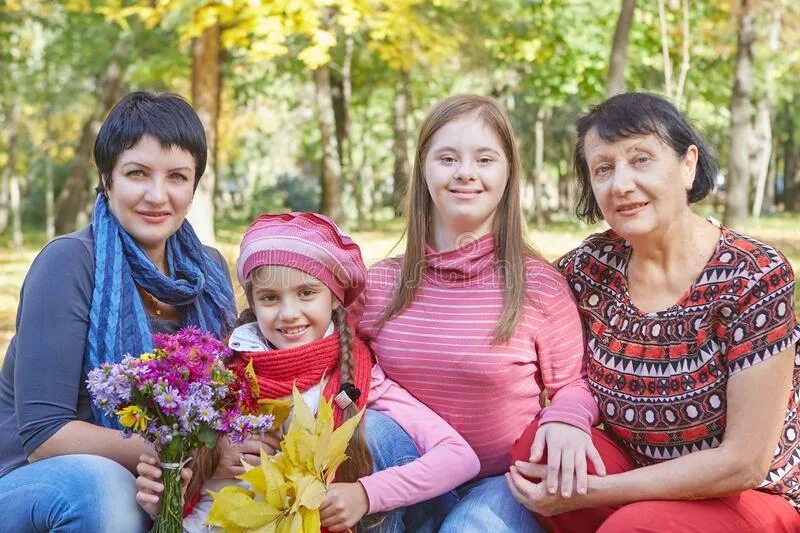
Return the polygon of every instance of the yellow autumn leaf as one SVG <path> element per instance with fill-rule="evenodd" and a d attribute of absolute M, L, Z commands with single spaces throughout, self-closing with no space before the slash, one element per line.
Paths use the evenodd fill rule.
<path fill-rule="evenodd" d="M 295 514 L 299 510 L 301 503 L 302 496 L 306 489 L 310 484 L 311 480 L 314 479 L 313 476 L 307 474 L 303 476 L 295 482 L 294 486 L 295 488 L 295 495 L 290 512 Z"/>
<path fill-rule="evenodd" d="M 333 411 L 330 402 L 323 400 L 315 418 L 295 387 L 293 393 L 293 413 L 289 429 L 281 443 L 283 454 L 271 457 L 261 452 L 261 465 L 248 470 L 237 478 L 244 480 L 253 488 L 255 499 L 246 497 L 232 502 L 215 499 L 214 517 L 217 521 L 215 525 L 224 521 L 226 530 L 232 533 L 244 532 L 253 533 L 280 533 L 319 532 L 320 526 L 319 508 L 327 492 L 327 485 L 333 481 L 337 469 L 347 458 L 345 450 L 363 415 L 363 411 L 334 430 L 333 425 Z M 230 500 L 237 496 L 225 495 Z"/>
<path fill-rule="evenodd" d="M 261 466 L 258 470 L 262 476 L 264 487 L 263 499 L 278 508 L 282 507 L 284 500 L 282 490 L 286 480 L 280 469 L 271 457 L 266 460 L 262 459 Z"/>
<path fill-rule="evenodd" d="M 308 406 L 303 399 L 302 396 L 295 386 L 293 386 L 292 400 L 293 406 L 293 413 L 288 434 L 292 432 L 292 428 L 296 426 L 298 429 L 302 429 L 310 433 L 314 431 L 315 425 L 315 421 L 312 413 Z"/>
<path fill-rule="evenodd" d="M 326 457 L 331 460 L 339 456 L 344 454 L 348 444 L 354 432 L 357 428 L 363 413 L 363 409 L 357 415 L 345 421 L 333 432 L 326 451 Z"/>
<path fill-rule="evenodd" d="M 263 496 L 266 490 L 266 479 L 260 467 L 254 467 L 248 468 L 245 466 L 246 472 L 237 476 L 235 478 L 245 481 L 250 485 L 257 496 Z M 266 455 L 262 449 L 261 464 L 264 465 Z"/>
<path fill-rule="evenodd" d="M 278 521 L 275 520 L 263 526 L 256 528 L 251 528 L 247 529 L 245 533 L 276 533 Z M 224 533 L 234 533 L 227 528 Z"/>
<path fill-rule="evenodd" d="M 290 531 L 295 532 L 303 531 L 303 516 L 299 513 L 295 513 L 291 518 L 290 527 Z"/>
<path fill-rule="evenodd" d="M 245 528 L 257 528 L 262 527 L 276 520 L 282 513 L 279 509 L 266 502 L 261 501 L 249 503 L 234 510 L 227 514 L 227 518 L 236 525 Z"/>
<path fill-rule="evenodd" d="M 330 61 L 330 48 L 325 46 L 315 45 L 306 48 L 299 53 L 298 52 L 297 58 L 310 70 L 315 70 L 324 65 Z"/>
<path fill-rule="evenodd" d="M 303 521 L 303 533 L 319 533 L 321 529 L 319 509 L 311 509 L 301 508 L 300 511 Z"/>
<path fill-rule="evenodd" d="M 316 420 L 315 432 L 317 436 L 321 435 L 328 426 L 332 431 L 333 425 L 333 413 L 332 406 L 329 400 L 322 398 L 319 404 Z"/>
<path fill-rule="evenodd" d="M 292 401 L 278 399 L 276 400 L 268 399 L 257 400 L 261 407 L 260 412 L 263 414 L 271 415 L 274 417 L 273 428 L 280 428 L 288 418 L 292 410 Z"/>
<path fill-rule="evenodd" d="M 300 486 L 298 485 L 297 499 L 300 506 L 309 509 L 318 509 L 324 499 L 327 492 L 326 486 L 315 476 L 308 476 L 307 481 L 304 485 L 301 492 Z"/>
<path fill-rule="evenodd" d="M 244 370 L 245 374 L 248 378 L 250 382 L 250 385 L 255 396 L 256 397 L 260 396 L 260 389 L 258 383 L 256 374 L 254 370 L 253 361 L 252 356 L 249 361 Z"/>
<path fill-rule="evenodd" d="M 252 493 L 243 487 L 235 486 L 227 486 L 218 492 L 208 491 L 213 499 L 213 503 L 208 515 L 207 520 L 207 524 L 223 527 L 229 527 L 229 525 L 234 525 L 228 518 L 229 514 L 238 509 L 252 502 Z"/>
<path fill-rule="evenodd" d="M 276 533 L 278 521 L 276 520 L 258 528 L 247 529 L 246 533 Z M 228 530 L 226 530 L 225 533 L 233 533 Z"/>
<path fill-rule="evenodd" d="M 326 485 L 328 485 L 334 481 L 336 473 L 341 464 L 345 462 L 348 458 L 348 456 L 344 454 L 340 454 L 340 455 L 330 460 L 330 462 L 325 466 L 324 473 L 324 478 L 323 480 Z"/>
<path fill-rule="evenodd" d="M 294 464 L 308 470 L 314 470 L 314 460 L 316 440 L 313 434 L 303 430 L 297 431 L 289 431 L 285 436 L 281 444 L 281 448 L 285 456 Z"/>
<path fill-rule="evenodd" d="M 317 475 L 321 475 L 327 464 L 329 464 L 331 460 L 328 456 L 327 452 L 332 434 L 332 427 L 327 426 L 322 429 L 322 433 L 317 435 L 317 442 L 314 451 L 314 471 Z"/>
<path fill-rule="evenodd" d="M 291 516 L 286 516 L 278 521 L 278 525 L 277 523 L 276 533 L 295 533 L 301 531 L 302 525 L 302 518 L 298 513 Z M 294 528 L 295 524 L 299 526 L 299 528 Z"/>

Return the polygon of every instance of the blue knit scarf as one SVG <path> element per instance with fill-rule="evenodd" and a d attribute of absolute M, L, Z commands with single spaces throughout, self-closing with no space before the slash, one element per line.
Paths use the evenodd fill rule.
<path fill-rule="evenodd" d="M 88 372 L 106 362 L 119 362 L 126 353 L 137 357 L 153 348 L 148 317 L 137 289 L 137 285 L 161 301 L 178 307 L 182 317 L 182 325 L 194 325 L 221 338 L 231 329 L 236 313 L 233 292 L 225 270 L 206 251 L 188 221 L 184 220 L 176 233 L 169 237 L 166 244 L 167 265 L 171 276 L 165 276 L 124 229 L 109 210 L 106 197 L 99 193 L 93 210 L 92 225 L 95 255 L 94 287 L 90 312 L 84 370 Z M 105 427 L 119 427 L 116 417 L 109 417 L 92 403 L 95 422 Z"/>

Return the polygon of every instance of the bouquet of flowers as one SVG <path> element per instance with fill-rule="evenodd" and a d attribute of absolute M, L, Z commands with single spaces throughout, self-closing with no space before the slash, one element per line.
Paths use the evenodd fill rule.
<path fill-rule="evenodd" d="M 182 533 L 182 511 L 180 469 L 185 465 L 193 449 L 216 446 L 219 433 L 225 433 L 235 442 L 240 442 L 248 434 L 262 434 L 273 426 L 273 417 L 247 407 L 254 404 L 253 379 L 244 371 L 236 371 L 226 367 L 225 362 L 231 353 L 220 341 L 196 328 L 188 327 L 173 335 L 159 334 L 153 336 L 154 350 L 135 358 L 127 354 L 120 363 L 104 365 L 90 372 L 87 383 L 94 402 L 107 413 L 117 415 L 125 437 L 136 433 L 154 446 L 161 461 L 164 488 L 161 510 L 151 531 L 161 533 Z"/>
<path fill-rule="evenodd" d="M 316 420 L 298 391 L 294 387 L 292 416 L 289 429 L 281 441 L 281 454 L 272 456 L 265 454 L 262 448 L 260 466 L 245 465 L 246 473 L 236 477 L 247 482 L 252 490 L 237 486 L 228 486 L 216 493 L 211 492 L 214 501 L 207 520 L 207 524 L 221 527 L 228 532 L 320 533 L 321 529 L 319 508 L 340 465 L 349 457 L 344 453 L 361 417 L 361 413 L 347 420 L 339 428 L 333 429 L 333 411 L 330 401 L 321 399 Z"/>

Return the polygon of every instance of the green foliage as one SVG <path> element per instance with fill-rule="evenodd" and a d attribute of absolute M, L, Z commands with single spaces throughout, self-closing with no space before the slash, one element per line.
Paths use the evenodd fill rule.
<path fill-rule="evenodd" d="M 313 179 L 304 179 L 298 176 L 283 175 L 277 178 L 276 184 L 265 186 L 256 190 L 252 196 L 248 206 L 251 219 L 262 213 L 269 212 L 294 211 L 319 211 L 320 189 L 318 181 Z"/>
<path fill-rule="evenodd" d="M 213 24 L 220 24 L 224 49 L 222 110 L 218 136 L 219 194 L 228 197 L 222 211 L 230 216 L 280 209 L 317 209 L 321 151 L 309 72 L 323 63 L 340 79 L 350 57 L 349 166 L 345 170 L 346 209 L 353 210 L 353 183 L 361 183 L 368 217 L 373 220 L 391 197 L 393 165 L 393 109 L 402 73 L 410 79 L 411 104 L 407 120 L 411 145 L 420 120 L 432 103 L 455 91 L 494 94 L 510 109 L 528 173 L 533 163 L 535 116 L 544 115 L 544 168 L 552 179 L 569 173 L 575 118 L 605 97 L 604 84 L 619 3 L 564 0 L 247 0 L 211 1 L 67 0 L 63 2 L 0 0 L 0 119 L 8 125 L 14 109 L 19 125 L 12 171 L 23 178 L 24 214 L 27 224 L 44 224 L 44 174 L 52 167 L 56 197 L 73 160 L 83 124 L 97 112 L 99 85 L 112 59 L 120 59 L 125 69 L 126 87 L 189 93 L 191 40 Z M 735 13 L 729 0 L 690 1 L 689 68 L 682 107 L 725 159 L 730 125 L 729 106 L 736 41 Z M 782 144 L 800 138 L 797 77 L 800 66 L 800 2 L 776 0 L 762 2 L 755 53 L 755 96 L 773 91 L 773 137 Z M 627 88 L 663 93 L 664 77 L 657 2 L 637 2 L 628 48 Z M 681 1 L 665 0 L 669 53 L 676 78 L 682 58 Z M 7 168 L 11 140 L 8 128 L 0 133 L 0 172 Z M 770 47 L 770 12 L 782 13 L 777 51 Z M 347 56 L 347 41 L 352 41 L 352 56 Z"/>

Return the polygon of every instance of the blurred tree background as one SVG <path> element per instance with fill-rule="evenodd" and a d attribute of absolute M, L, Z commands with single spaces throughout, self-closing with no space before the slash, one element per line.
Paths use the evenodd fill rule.
<path fill-rule="evenodd" d="M 26 228 L 39 228 L 49 237 L 74 230 L 87 222 L 97 176 L 90 153 L 98 125 L 121 94 L 138 89 L 177 92 L 192 101 L 206 126 L 210 150 L 209 166 L 193 206 L 192 220 L 204 240 L 214 241 L 215 223 L 242 222 L 259 212 L 292 209 L 321 210 L 352 230 L 368 229 L 401 213 L 417 125 L 433 102 L 449 94 L 468 91 L 494 95 L 507 107 L 515 124 L 524 160 L 525 215 L 538 227 L 569 218 L 574 202 L 571 162 L 575 118 L 606 96 L 622 90 L 647 90 L 668 96 L 696 123 L 721 155 L 720 189 L 711 201 L 728 224 L 744 229 L 750 217 L 800 210 L 800 3 L 789 0 L 624 0 L 601 2 L 586 0 L 177 0 L 126 1 L 70 0 L 0 0 L 0 229 L 9 242 L 21 247 Z"/>

